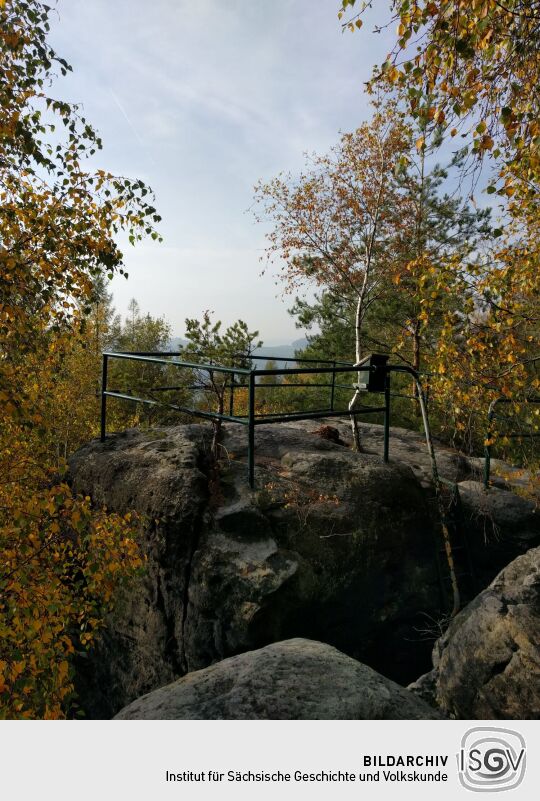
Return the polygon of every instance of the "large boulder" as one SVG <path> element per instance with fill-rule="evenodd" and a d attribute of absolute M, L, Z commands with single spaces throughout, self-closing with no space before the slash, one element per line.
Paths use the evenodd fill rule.
<path fill-rule="evenodd" d="M 437 719 L 441 717 L 435 710 L 398 685 L 328 645 L 303 639 L 291 639 L 230 658 L 181 678 L 136 700 L 116 715 L 116 719 L 125 720 L 235 719 L 250 720 L 285 719 L 421 719 Z"/>
<path fill-rule="evenodd" d="M 351 436 L 346 422 L 330 420 L 339 435 L 328 436 L 328 426 L 316 421 L 256 426 L 256 489 L 250 491 L 246 479 L 246 432 L 243 426 L 225 426 L 222 441 L 223 457 L 217 472 L 209 459 L 210 428 L 204 425 L 188 425 L 127 432 L 88 444 L 71 458 L 70 471 L 75 490 L 91 496 L 95 503 L 121 513 L 133 510 L 139 513 L 141 545 L 148 558 L 145 572 L 121 597 L 95 650 L 77 669 L 77 686 L 81 703 L 90 717 L 109 717 L 133 699 L 188 672 L 198 670 L 230 656 L 296 636 L 327 642 L 404 685 L 428 669 L 434 634 L 447 609 L 445 562 L 440 556 L 440 523 L 434 511 L 425 444 L 419 434 L 392 428 L 390 464 L 381 462 L 382 426 L 362 426 L 363 453 L 357 453 L 342 444 Z M 483 536 L 484 519 L 473 532 L 476 562 L 485 587 L 501 566 L 492 560 L 492 543 Z M 437 454 L 443 475 L 465 482 L 467 465 L 463 457 L 439 446 Z M 504 552 L 508 562 L 532 540 L 513 531 L 509 547 Z"/>
<path fill-rule="evenodd" d="M 448 716 L 463 719 L 537 719 L 540 715 L 540 548 L 534 548 L 516 559 L 502 571 L 488 587 L 454 619 L 445 633 L 436 643 L 433 654 L 434 669 L 409 688 L 424 698 L 435 704 Z"/>
<path fill-rule="evenodd" d="M 327 641 L 405 684 L 427 667 L 431 647 L 419 631 L 425 627 L 425 615 L 438 616 L 441 610 L 433 531 L 424 491 L 408 466 L 383 463 L 377 455 L 357 454 L 339 444 L 320 437 L 304 426 L 260 426 L 257 430 L 257 490 L 251 491 L 246 482 L 245 429 L 233 426 L 224 432 L 224 452 L 229 456 L 221 465 L 219 483 L 207 464 L 208 428 L 194 425 L 147 431 L 131 431 L 89 444 L 70 459 L 73 487 L 116 512 L 137 511 L 141 517 L 141 542 L 148 557 L 146 571 L 117 606 L 95 652 L 80 665 L 77 685 L 82 705 L 90 717 L 108 717 L 134 698 L 177 677 L 238 653 L 297 636 Z"/>
<path fill-rule="evenodd" d="M 256 433 L 258 488 L 253 494 L 245 482 L 245 438 L 235 429 L 228 430 L 223 441 L 232 460 L 221 472 L 222 489 L 225 493 L 214 513 L 213 526 L 206 531 L 193 561 L 192 584 L 185 635 L 189 643 L 189 670 L 197 669 L 225 656 L 298 635 L 327 642 L 404 682 L 424 659 L 428 649 L 418 633 L 426 613 L 437 614 L 441 607 L 433 530 L 424 492 L 408 466 L 383 463 L 379 457 L 355 452 L 315 435 L 307 426 L 259 426 Z"/>
<path fill-rule="evenodd" d="M 463 513 L 463 521 L 467 532 L 472 563 L 475 568 L 480 587 L 484 587 L 511 561 L 519 555 L 540 544 L 540 513 L 537 502 L 531 497 L 525 497 L 512 491 L 508 484 L 505 488 L 495 486 L 485 489 L 482 482 L 469 479 L 458 484 Z"/>

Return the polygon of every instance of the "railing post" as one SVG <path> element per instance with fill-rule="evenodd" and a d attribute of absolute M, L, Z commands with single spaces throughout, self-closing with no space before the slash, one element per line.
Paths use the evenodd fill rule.
<path fill-rule="evenodd" d="M 106 437 L 106 416 L 107 406 L 106 408 L 107 398 L 106 394 L 107 388 L 108 356 L 104 354 L 102 364 L 101 398 L 101 425 L 100 438 L 101 442 L 104 442 Z"/>
<path fill-rule="evenodd" d="M 235 375 L 236 374 L 232 373 L 231 380 L 230 396 L 229 407 L 229 416 L 233 417 L 234 401 L 234 395 L 235 379 Z"/>
<path fill-rule="evenodd" d="M 335 378 L 336 376 L 335 371 L 336 365 L 336 361 L 334 360 L 332 364 L 333 366 L 332 379 L 331 390 L 330 407 L 330 411 L 334 412 L 334 407 L 335 385 Z"/>
<path fill-rule="evenodd" d="M 485 459 L 484 464 L 484 485 L 485 489 L 489 489 L 490 479 L 491 444 L 491 439 L 493 431 L 493 418 L 497 399 L 490 404 L 488 412 L 488 422 L 484 450 Z"/>
<path fill-rule="evenodd" d="M 389 447 L 390 425 L 390 374 L 387 370 L 385 378 L 385 388 L 384 392 L 385 398 L 384 427 L 384 443 L 383 460 L 386 464 L 389 460 Z"/>
<path fill-rule="evenodd" d="M 247 455 L 248 465 L 248 480 L 250 488 L 254 489 L 254 455 L 255 443 L 254 439 L 255 417 L 255 376 L 253 371 L 251 371 L 249 377 L 248 415 L 248 451 Z"/>

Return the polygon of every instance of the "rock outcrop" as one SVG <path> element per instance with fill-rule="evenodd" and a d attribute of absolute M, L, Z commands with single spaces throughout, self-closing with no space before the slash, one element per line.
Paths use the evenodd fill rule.
<path fill-rule="evenodd" d="M 133 582 L 117 603 L 116 608 L 89 659 L 79 661 L 77 673 L 77 689 L 86 714 L 94 718 L 109 718 L 119 707 L 144 691 L 171 681 L 186 669 L 183 648 L 183 626 L 187 611 L 187 590 L 186 581 L 201 532 L 208 499 L 208 483 L 205 471 L 205 431 L 196 426 L 183 426 L 142 435 L 136 431 L 128 431 L 103 444 L 93 443 L 76 453 L 71 462 L 74 489 L 91 496 L 95 504 L 123 513 L 133 508 L 141 515 L 141 545 L 147 559 L 144 575 Z"/>
<path fill-rule="evenodd" d="M 441 717 L 435 710 L 398 685 L 328 645 L 303 639 L 292 639 L 226 659 L 214 665 L 187 675 L 136 700 L 117 714 L 115 719 L 126 720 L 201 719 L 210 720 L 327 719 L 355 720 L 364 719 L 437 719 Z"/>
<path fill-rule="evenodd" d="M 534 500 L 519 495 L 509 489 L 494 486 L 486 490 L 481 482 L 467 479 L 458 484 L 463 513 L 463 519 L 467 530 L 471 558 L 476 571 L 479 587 L 483 588 L 492 580 L 494 576 L 518 555 L 525 553 L 531 548 L 540 544 L 540 510 Z"/>
<path fill-rule="evenodd" d="M 436 705 L 447 715 L 463 719 L 537 719 L 540 715 L 540 548 L 535 548 L 515 560 L 502 571 L 489 586 L 454 619 L 445 633 L 436 643 L 433 654 L 434 670 L 409 687 L 418 695 Z"/>
<path fill-rule="evenodd" d="M 90 496 L 96 504 L 121 513 L 134 510 L 141 516 L 141 545 L 147 556 L 147 569 L 120 600 L 95 651 L 78 666 L 77 685 L 81 703 L 89 717 L 109 717 L 138 696 L 230 656 L 298 636 L 326 642 L 404 685 L 429 668 L 434 625 L 444 617 L 445 599 L 441 592 L 440 525 L 433 511 L 428 459 L 421 435 L 393 428 L 389 464 L 381 462 L 382 427 L 362 425 L 364 453 L 357 454 L 343 445 L 351 441 L 348 424 L 331 419 L 338 436 L 321 435 L 321 420 L 262 426 L 256 428 L 257 488 L 253 493 L 246 484 L 246 432 L 242 426 L 225 426 L 219 480 L 208 464 L 210 429 L 199 424 L 129 432 L 109 437 L 105 443 L 92 442 L 71 457 L 70 468 L 74 490 Z M 477 527 L 478 514 L 470 513 L 475 559 L 485 586 L 501 568 L 484 536 L 485 514 Z M 527 524 L 515 519 L 504 555 L 512 558 L 535 542 L 537 518 L 528 509 L 522 509 Z M 454 481 L 466 482 L 478 476 L 465 457 L 439 446 L 437 456 L 441 474 Z M 493 515 L 503 514 L 504 504 L 493 504 Z"/>
<path fill-rule="evenodd" d="M 431 648 L 418 633 L 426 613 L 436 616 L 440 611 L 439 581 L 434 554 L 433 532 L 423 489 L 408 466 L 384 463 L 375 455 L 355 453 L 339 444 L 312 434 L 306 426 L 259 426 L 257 432 L 258 490 L 252 493 L 247 486 L 244 461 L 245 433 L 240 427 L 225 432 L 224 445 L 230 460 L 221 467 L 219 486 L 205 468 L 208 428 L 192 425 L 143 432 L 130 431 L 84 447 L 71 459 L 73 488 L 120 513 L 133 509 L 141 515 L 142 546 L 148 557 L 146 573 L 119 604 L 98 647 L 79 670 L 78 689 L 83 707 L 91 717 L 108 717 L 136 697 L 181 675 L 238 653 L 297 636 L 325 641 L 406 683 L 425 669 Z"/>

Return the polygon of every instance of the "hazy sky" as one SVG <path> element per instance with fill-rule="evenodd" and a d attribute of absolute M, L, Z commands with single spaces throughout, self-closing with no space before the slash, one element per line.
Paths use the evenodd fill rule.
<path fill-rule="evenodd" d="M 117 310 L 124 314 L 130 297 L 136 297 L 144 312 L 167 317 L 176 336 L 184 334 L 184 317 L 199 317 L 204 309 L 212 309 L 227 324 L 241 316 L 268 343 L 285 343 L 301 336 L 287 310 L 292 298 L 283 296 L 277 269 L 262 276 L 260 258 L 264 251 L 264 227 L 255 223 L 248 209 L 252 203 L 254 185 L 259 178 L 270 178 L 282 170 L 300 170 L 304 151 L 324 151 L 337 140 L 339 132 L 353 129 L 370 114 L 362 89 L 375 61 L 384 60 L 387 46 L 382 35 L 342 33 L 335 0 L 86 0 L 58 0 L 59 18 L 52 32 L 52 44 L 73 66 L 74 74 L 57 82 L 57 94 L 83 103 L 86 116 L 101 132 L 105 145 L 99 161 L 105 169 L 146 180 L 155 191 L 164 242 L 124 248 L 129 280 L 115 278 L 112 285 Z"/>

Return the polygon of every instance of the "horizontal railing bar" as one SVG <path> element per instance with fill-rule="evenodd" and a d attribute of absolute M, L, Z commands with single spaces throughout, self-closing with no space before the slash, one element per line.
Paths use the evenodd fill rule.
<path fill-rule="evenodd" d="M 267 369 L 255 369 L 251 371 L 255 376 L 273 375 L 314 374 L 332 374 L 366 372 L 376 370 L 368 366 L 361 368 L 350 366 L 345 367 L 327 368 L 299 368 Z"/>
<path fill-rule="evenodd" d="M 300 364 L 307 363 L 349 366 L 354 366 L 353 362 L 349 362 L 327 359 L 300 358 L 277 356 L 261 356 L 253 354 L 247 356 L 243 354 L 234 354 L 235 357 L 242 358 L 248 360 L 266 361 L 289 362 Z M 114 351 L 118 354 L 141 356 L 182 356 L 186 351 L 153 351 L 149 352 L 143 351 Z"/>
<path fill-rule="evenodd" d="M 201 390 L 206 389 L 205 387 L 193 386 L 189 386 L 184 385 L 176 387 L 148 387 L 147 390 L 149 393 L 156 392 L 165 391 L 190 390 Z M 126 391 L 125 390 L 115 389 L 110 389 L 109 392 L 121 393 Z"/>
<path fill-rule="evenodd" d="M 292 362 L 300 364 L 303 363 L 327 364 L 334 365 L 332 364 L 347 366 L 354 366 L 353 362 L 348 362 L 329 359 L 296 358 L 292 357 L 274 356 L 260 356 L 252 354 L 248 358 L 255 360 L 259 360 L 283 362 Z M 234 354 L 236 355 L 240 356 L 240 354 Z"/>
<path fill-rule="evenodd" d="M 216 412 L 205 412 L 191 409 L 191 408 L 175 404 L 162 403 L 157 401 L 110 391 L 106 391 L 101 394 L 110 397 L 114 397 L 135 402 L 171 409 L 206 419 L 217 419 L 247 425 L 247 420 L 240 417 L 233 417 L 228 415 L 224 415 Z"/>
<path fill-rule="evenodd" d="M 278 383 L 262 384 L 257 384 L 257 389 L 260 390 L 268 388 L 297 388 L 301 387 L 308 388 L 331 388 L 333 384 L 329 383 L 320 384 L 322 383 L 306 383 L 302 382 L 296 383 L 284 383 L 276 382 Z"/>
<path fill-rule="evenodd" d="M 354 367 L 353 362 L 349 362 L 327 359 L 300 358 L 277 356 L 261 356 L 253 354 L 246 356 L 242 354 L 235 354 L 235 357 L 242 358 L 246 360 L 286 362 L 290 362 L 298 364 L 322 364 L 348 366 Z M 185 351 L 153 351 L 149 352 L 143 351 L 115 351 L 114 353 L 120 355 L 127 355 L 145 357 L 166 357 L 181 356 L 185 354 Z M 238 368 L 242 370 L 248 368 Z"/>
<path fill-rule="evenodd" d="M 163 356 L 177 356 L 182 355 L 183 351 L 153 351 L 149 352 L 143 351 L 115 351 L 114 354 L 122 355 L 145 356 L 154 356 L 158 357 Z M 108 352 L 103 355 L 110 355 Z"/>
<path fill-rule="evenodd" d="M 276 355 L 260 355 L 252 354 L 248 355 L 244 354 L 234 354 L 235 357 L 242 358 L 248 360 L 285 362 L 322 364 L 349 366 L 354 366 L 353 362 L 329 359 L 321 359 L 298 357 L 300 358 L 291 357 L 287 357 Z M 185 354 L 183 349 L 178 351 L 120 351 L 114 352 L 125 354 L 143 356 L 179 356 Z"/>
<path fill-rule="evenodd" d="M 215 365 L 201 364 L 162 359 L 145 356 L 134 355 L 127 353 L 105 352 L 103 355 L 109 358 L 115 358 L 168 365 L 193 369 L 204 370 L 208 372 L 217 372 L 231 374 L 238 374 L 249 375 L 251 371 L 249 369 L 233 367 L 226 367 Z"/>
<path fill-rule="evenodd" d="M 181 386 L 167 387 L 149 387 L 148 390 L 150 392 L 169 391 L 178 390 L 190 390 L 201 391 L 214 392 L 214 388 L 212 387 L 201 385 L 179 385 Z M 241 389 L 245 386 L 240 384 L 235 384 L 235 389 Z"/>
<path fill-rule="evenodd" d="M 333 385 L 335 389 L 351 390 L 355 389 L 355 385 L 351 384 L 346 385 L 327 383 L 326 384 L 298 382 L 300 383 L 291 383 L 275 382 L 277 383 L 266 384 L 257 383 L 257 389 L 273 388 L 278 387 L 284 388 L 297 387 L 297 388 L 304 387 L 308 388 L 312 387 L 327 388 L 331 388 Z M 384 394 L 382 390 L 380 394 Z M 236 388 L 239 385 L 235 384 Z"/>
<path fill-rule="evenodd" d="M 279 422 L 286 422 L 290 420 L 298 420 L 329 417 L 349 417 L 354 414 L 355 416 L 359 414 L 369 413 L 384 412 L 386 407 L 365 407 L 354 411 L 344 410 L 339 411 L 323 410 L 318 410 L 311 412 L 306 412 L 290 413 L 286 415 L 278 415 L 270 413 L 262 415 L 257 413 L 253 422 L 257 424 Z"/>

